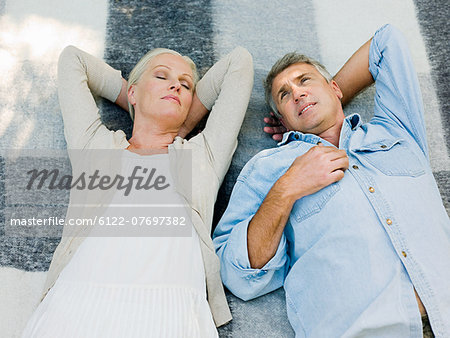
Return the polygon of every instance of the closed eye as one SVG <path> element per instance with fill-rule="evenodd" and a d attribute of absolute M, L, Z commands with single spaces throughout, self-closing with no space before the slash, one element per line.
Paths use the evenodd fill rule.
<path fill-rule="evenodd" d="M 289 93 L 287 91 L 283 91 L 280 96 L 280 100 L 284 100 L 282 99 Z"/>
<path fill-rule="evenodd" d="M 300 82 L 302 84 L 311 79 L 308 77 L 303 77 Z"/>

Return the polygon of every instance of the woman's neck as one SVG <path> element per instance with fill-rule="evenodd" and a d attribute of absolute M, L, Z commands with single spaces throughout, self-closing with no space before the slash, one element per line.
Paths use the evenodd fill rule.
<path fill-rule="evenodd" d="M 136 153 L 145 154 L 149 152 L 154 153 L 161 153 L 161 150 L 163 154 L 168 152 L 168 146 L 173 143 L 174 140 L 178 133 L 178 129 L 170 130 L 166 128 L 162 128 L 152 121 L 153 122 L 146 123 L 143 121 L 137 121 L 135 120 L 133 128 L 132 137 L 127 141 L 131 144 L 127 149 Z"/>

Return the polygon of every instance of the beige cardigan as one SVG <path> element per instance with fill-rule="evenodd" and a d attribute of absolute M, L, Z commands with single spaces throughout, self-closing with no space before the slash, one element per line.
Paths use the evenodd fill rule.
<path fill-rule="evenodd" d="M 210 236 L 214 205 L 218 190 L 227 171 L 237 144 L 237 136 L 246 111 L 253 84 L 253 69 L 251 56 L 243 47 L 238 47 L 213 66 L 198 83 L 196 91 L 201 102 L 211 111 L 204 131 L 188 141 L 177 136 L 169 148 L 169 156 L 176 189 L 191 207 L 193 225 L 199 236 L 206 277 L 208 301 L 217 327 L 232 320 L 220 276 L 220 264 Z M 72 46 L 65 48 L 60 57 L 58 67 L 58 94 L 64 122 L 67 145 L 74 173 L 80 168 L 75 157 L 84 152 L 84 167 L 108 167 L 115 171 L 116 161 L 106 149 L 126 149 L 129 144 L 122 130 L 111 131 L 102 123 L 93 95 L 98 95 L 115 102 L 121 90 L 121 73 L 100 60 Z M 48 292 L 85 237 L 82 228 L 68 234 L 65 229 L 62 239 L 55 252 L 49 270 L 44 295 Z M 73 188 L 66 217 L 89 217 L 93 208 L 75 208 L 74 204 L 82 200 L 86 203 L 104 205 L 108 198 L 109 191 L 90 193 L 88 202 L 82 195 L 87 191 L 76 192 Z M 91 149 L 105 149 L 104 156 L 88 155 Z M 87 160 L 85 156 L 91 156 L 91 160 Z"/>

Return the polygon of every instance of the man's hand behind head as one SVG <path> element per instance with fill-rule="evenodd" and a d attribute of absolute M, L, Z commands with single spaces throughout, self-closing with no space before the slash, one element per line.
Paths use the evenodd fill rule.
<path fill-rule="evenodd" d="M 265 132 L 270 135 L 272 135 L 273 140 L 279 142 L 282 140 L 283 134 L 287 131 L 288 131 L 281 123 L 278 118 L 277 119 L 272 111 L 271 114 L 270 112 L 271 117 L 266 117 L 264 118 L 264 122 L 270 126 L 268 126 L 264 127 L 264 132 Z"/>

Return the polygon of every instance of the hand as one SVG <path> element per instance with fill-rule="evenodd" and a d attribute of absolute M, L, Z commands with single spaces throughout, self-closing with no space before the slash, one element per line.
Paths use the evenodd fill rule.
<path fill-rule="evenodd" d="M 264 132 L 271 134 L 273 139 L 278 142 L 282 140 L 283 133 L 287 131 L 287 130 L 281 123 L 278 118 L 276 118 L 272 111 L 270 114 L 273 117 L 265 117 L 263 121 L 271 126 L 265 127 L 264 128 Z"/>
<path fill-rule="evenodd" d="M 310 149 L 303 155 L 296 158 L 293 163 L 284 175 L 277 182 L 281 183 L 281 189 L 286 189 L 285 192 L 293 203 L 300 198 L 314 193 L 329 185 L 342 179 L 345 171 L 349 165 L 348 157 L 345 151 L 331 146 L 323 146 L 321 144 Z"/>

